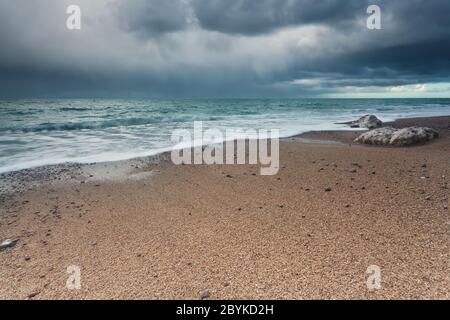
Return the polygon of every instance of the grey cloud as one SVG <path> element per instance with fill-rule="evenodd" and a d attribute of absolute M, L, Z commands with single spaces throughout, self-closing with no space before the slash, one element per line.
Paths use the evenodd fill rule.
<path fill-rule="evenodd" d="M 365 0 L 352 0 L 348 1 L 332 0 L 323 0 L 321 1 L 313 0 L 229 0 L 225 1 L 219 0 L 193 0 L 192 4 L 197 17 L 201 25 L 205 29 L 234 34 L 241 34 L 252 35 L 270 32 L 279 28 L 293 25 L 315 23 L 333 24 L 346 22 L 359 13 L 364 13 L 367 6 Z"/>
<path fill-rule="evenodd" d="M 189 25 L 190 8 L 187 2 L 182 0 L 134 0 L 132 1 L 120 1 L 117 7 L 118 17 L 126 31 L 135 32 L 145 37 L 153 36 L 169 32 L 173 32 L 185 29 Z"/>
<path fill-rule="evenodd" d="M 65 6 L 73 2 L 68 0 L 39 0 L 42 6 L 32 6 L 26 0 L 0 0 L 0 96 L 140 96 L 171 97 L 291 96 L 326 93 L 342 86 L 372 87 L 377 86 L 392 86 L 428 82 L 450 82 L 450 2 L 445 0 L 352 0 L 348 1 L 328 0 L 154 0 L 150 1 L 100 0 L 78 0 L 83 12 L 83 29 L 78 32 L 68 32 L 65 28 Z M 364 28 L 368 3 L 380 4 L 383 15 L 383 30 L 371 31 Z M 309 84 L 292 85 L 297 79 L 317 79 Z"/>

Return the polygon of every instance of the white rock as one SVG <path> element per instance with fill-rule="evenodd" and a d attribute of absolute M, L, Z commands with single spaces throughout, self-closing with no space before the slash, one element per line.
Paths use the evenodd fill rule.
<path fill-rule="evenodd" d="M 367 115 L 365 116 L 364 116 L 357 121 L 359 125 L 360 128 L 364 128 L 373 129 L 381 127 L 383 123 L 376 116 L 372 115 Z"/>
<path fill-rule="evenodd" d="M 374 145 L 389 145 L 391 139 L 393 135 L 396 131 L 397 130 L 391 127 L 383 127 L 385 128 L 381 128 L 366 132 L 362 134 L 357 138 L 356 137 L 355 142 Z"/>
<path fill-rule="evenodd" d="M 357 120 L 340 124 L 345 124 L 349 125 L 354 128 L 362 128 L 373 129 L 381 127 L 383 125 L 382 121 L 378 119 L 375 115 L 366 115 Z"/>
<path fill-rule="evenodd" d="M 386 127 L 377 129 L 364 133 L 354 140 L 357 142 L 366 144 L 379 145 L 404 146 L 425 142 L 432 140 L 439 137 L 439 133 L 433 129 L 424 127 L 412 127 L 401 129 L 395 129 L 391 127 Z"/>
<path fill-rule="evenodd" d="M 408 128 L 400 129 L 393 134 L 390 141 L 390 145 L 395 145 L 402 146 L 409 145 L 426 142 L 434 139 L 439 137 L 439 133 L 431 128 L 423 127 L 410 127 Z"/>

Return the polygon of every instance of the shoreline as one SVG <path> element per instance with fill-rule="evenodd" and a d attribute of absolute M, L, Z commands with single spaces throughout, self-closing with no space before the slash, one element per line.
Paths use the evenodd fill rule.
<path fill-rule="evenodd" d="M 87 181 L 95 175 L 97 178 L 93 181 L 112 180 L 123 181 L 130 175 L 138 176 L 140 172 L 135 169 L 142 169 L 148 166 L 154 166 L 158 164 L 162 161 L 167 161 L 170 157 L 170 151 L 166 151 L 158 154 L 115 161 L 103 162 L 83 163 L 69 162 L 58 164 L 47 165 L 3 173 L 0 173 L 0 178 L 3 182 L 0 185 L 0 195 L 12 192 L 21 192 L 26 191 L 30 188 L 23 188 L 26 183 L 32 188 L 41 186 L 45 183 L 57 182 L 68 183 L 78 183 L 81 181 Z M 288 141 L 294 141 L 307 144 L 340 144 L 359 145 L 352 140 L 367 130 L 333 130 L 311 131 L 291 136 L 280 138 L 280 143 Z M 430 126 L 440 131 L 442 136 L 442 134 L 447 135 L 450 124 L 450 116 L 438 116 L 434 117 L 404 118 L 389 122 L 384 123 L 383 126 L 392 126 L 396 128 L 400 128 L 419 125 Z M 18 182 L 19 186 L 15 186 L 14 181 Z M 364 147 L 374 147 L 365 144 Z M 409 146 L 409 148 L 418 146 Z"/>
<path fill-rule="evenodd" d="M 208 289 L 210 299 L 449 299 L 448 274 L 449 245 L 448 234 L 450 171 L 450 136 L 448 128 L 450 117 L 438 119 L 415 119 L 416 123 L 442 125 L 440 138 L 428 144 L 404 148 L 369 147 L 350 143 L 302 143 L 297 138 L 283 139 L 280 144 L 280 172 L 274 176 L 259 176 L 259 165 L 173 165 L 167 157 L 83 166 L 73 165 L 16 174 L 15 190 L 0 195 L 0 241 L 7 239 L 19 240 L 15 246 L 0 252 L 0 299 L 201 299 L 198 293 Z M 373 265 L 379 266 L 382 273 L 382 289 L 371 291 L 366 286 L 367 268 Z M 81 290 L 71 290 L 66 287 L 69 266 L 78 266 L 81 270 Z M 320 133 L 329 138 L 342 138 L 342 133 Z"/>

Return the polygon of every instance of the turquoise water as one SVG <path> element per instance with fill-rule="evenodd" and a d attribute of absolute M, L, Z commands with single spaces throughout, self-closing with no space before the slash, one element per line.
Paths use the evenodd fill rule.
<path fill-rule="evenodd" d="M 204 121 L 204 126 L 224 129 L 229 128 L 279 129 L 281 136 L 288 136 L 311 130 L 349 129 L 334 123 L 350 120 L 369 113 L 375 114 L 384 121 L 407 117 L 450 115 L 450 99 L 381 99 L 371 100 L 357 99 L 353 100 L 331 99 L 285 99 L 169 100 L 105 100 L 83 99 L 81 100 L 20 100 L 0 101 L 0 173 L 44 165 L 71 162 L 84 163 L 119 160 L 160 153 L 171 149 L 173 145 L 170 138 L 173 130 L 181 128 L 193 129 L 193 121 Z"/>

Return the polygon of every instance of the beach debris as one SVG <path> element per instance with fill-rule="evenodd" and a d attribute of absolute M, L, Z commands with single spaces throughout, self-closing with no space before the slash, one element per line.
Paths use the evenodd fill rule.
<path fill-rule="evenodd" d="M 332 188 L 330 187 L 326 187 L 325 190 L 325 192 L 331 192 L 332 190 Z"/>
<path fill-rule="evenodd" d="M 429 141 L 435 139 L 439 137 L 439 133 L 435 130 L 430 128 L 424 127 L 410 127 L 401 129 L 397 129 L 390 127 L 385 127 L 377 129 L 364 133 L 355 139 L 355 142 L 374 145 L 406 146 Z"/>
<path fill-rule="evenodd" d="M 381 127 L 384 123 L 380 120 L 374 115 L 366 115 L 355 121 L 353 121 L 342 123 L 337 123 L 339 124 L 343 124 L 348 125 L 353 128 L 362 128 L 373 129 Z"/>
<path fill-rule="evenodd" d="M 426 198 L 425 196 L 425 200 L 430 201 L 431 200 L 431 196 L 427 196 Z"/>
<path fill-rule="evenodd" d="M 203 290 L 199 292 L 200 299 L 205 300 L 203 299 L 207 299 L 210 295 L 209 290 Z"/>
<path fill-rule="evenodd" d="M 229 281 L 225 281 L 227 282 L 224 282 L 223 286 L 225 287 L 229 287 L 230 286 L 230 282 Z"/>
<path fill-rule="evenodd" d="M 8 239 L 4 241 L 0 244 L 0 250 L 4 250 L 8 248 L 14 247 L 17 244 L 18 240 L 14 240 Z"/>

